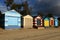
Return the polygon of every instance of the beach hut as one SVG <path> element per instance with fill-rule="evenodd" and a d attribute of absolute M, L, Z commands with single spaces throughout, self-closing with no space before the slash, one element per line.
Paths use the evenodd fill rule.
<path fill-rule="evenodd" d="M 59 18 L 55 17 L 55 21 L 54 21 L 55 23 L 55 27 L 58 27 L 58 19 Z"/>
<path fill-rule="evenodd" d="M 49 27 L 50 26 L 49 23 L 49 18 L 47 16 L 44 20 L 44 27 Z"/>
<path fill-rule="evenodd" d="M 35 19 L 35 23 L 34 21 L 35 25 L 35 27 L 40 28 L 44 27 L 43 26 L 43 18 L 41 16 L 37 16 Z"/>
<path fill-rule="evenodd" d="M 41 16 L 37 16 L 35 19 L 34 23 L 36 28 L 40 29 L 44 29 L 43 24 L 43 18 Z"/>
<path fill-rule="evenodd" d="M 29 15 L 27 15 L 23 17 L 23 28 L 33 28 L 33 17 Z"/>
<path fill-rule="evenodd" d="M 14 10 L 12 10 L 2 13 L 0 19 L 1 17 L 1 22 L 0 20 L 1 24 L 0 26 L 5 29 L 16 29 L 21 28 L 21 14 Z"/>
<path fill-rule="evenodd" d="M 54 25 L 54 18 L 52 17 L 50 17 L 50 26 L 53 27 Z"/>

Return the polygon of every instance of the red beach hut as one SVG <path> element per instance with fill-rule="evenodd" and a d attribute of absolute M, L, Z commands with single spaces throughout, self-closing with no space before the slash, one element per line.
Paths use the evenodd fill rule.
<path fill-rule="evenodd" d="M 41 16 L 37 16 L 36 18 L 35 16 L 34 23 L 35 27 L 39 28 L 43 28 L 43 18 Z"/>
<path fill-rule="evenodd" d="M 54 26 L 54 18 L 52 16 L 50 19 L 50 25 L 51 27 Z"/>

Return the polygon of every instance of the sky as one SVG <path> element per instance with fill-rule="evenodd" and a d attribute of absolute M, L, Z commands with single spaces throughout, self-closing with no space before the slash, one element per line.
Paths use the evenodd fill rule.
<path fill-rule="evenodd" d="M 32 15 L 37 15 L 37 12 L 43 12 L 44 15 L 48 14 L 48 12 L 50 12 L 54 15 L 56 15 L 60 16 L 60 0 L 27 0 L 28 1 L 29 8 L 30 7 L 32 7 Z M 1 11 L 4 7 L 4 11 L 7 10 L 6 6 L 4 2 L 4 0 L 0 0 L 0 9 Z M 15 3 L 20 4 L 25 1 L 27 1 L 25 0 L 14 0 Z M 2 9 L 1 7 L 2 5 Z"/>
<path fill-rule="evenodd" d="M 0 11 L 4 12 L 7 11 L 7 8 L 4 2 L 4 0 L 0 0 Z"/>

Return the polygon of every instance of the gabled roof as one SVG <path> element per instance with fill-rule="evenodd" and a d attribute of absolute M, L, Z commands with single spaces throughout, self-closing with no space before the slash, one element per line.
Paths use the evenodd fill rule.
<path fill-rule="evenodd" d="M 32 16 L 28 15 L 27 15 L 22 18 L 34 18 Z"/>
<path fill-rule="evenodd" d="M 49 20 L 49 18 L 47 17 L 45 18 L 43 19 L 45 20 Z"/>
<path fill-rule="evenodd" d="M 23 16 L 21 14 L 14 10 L 9 10 L 11 11 L 4 12 L 5 15 L 10 16 Z"/>
<path fill-rule="evenodd" d="M 54 20 L 54 18 L 52 17 L 50 17 L 50 20 Z"/>

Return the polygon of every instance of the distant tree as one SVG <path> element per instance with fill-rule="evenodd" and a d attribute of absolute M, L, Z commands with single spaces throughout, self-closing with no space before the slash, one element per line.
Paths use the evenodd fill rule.
<path fill-rule="evenodd" d="M 8 8 L 9 6 L 11 10 L 14 9 L 23 15 L 25 15 L 29 14 L 30 16 L 30 12 L 27 1 L 23 2 L 25 3 L 19 4 L 14 3 L 13 4 L 14 0 L 6 0 L 5 2 L 8 10 L 10 10 Z M 21 8 L 23 7 L 23 10 L 21 12 Z"/>
<path fill-rule="evenodd" d="M 29 7 L 29 14 L 31 15 L 33 11 L 33 7 Z"/>
<path fill-rule="evenodd" d="M 0 10 L 0 14 L 1 16 L 1 12 Z"/>
<path fill-rule="evenodd" d="M 21 4 L 14 4 L 16 3 L 12 4 L 11 9 L 13 9 L 17 10 L 21 9 Z"/>
<path fill-rule="evenodd" d="M 32 10 L 29 9 L 27 1 L 25 1 L 21 6 L 23 7 L 23 11 L 20 11 L 20 13 L 24 16 L 28 14 L 30 15 L 30 11 Z"/>
<path fill-rule="evenodd" d="M 38 15 L 43 16 L 43 13 L 42 12 L 38 12 Z"/>
<path fill-rule="evenodd" d="M 6 5 L 8 10 L 9 10 L 8 7 L 9 7 L 13 4 L 14 0 L 5 0 Z"/>
<path fill-rule="evenodd" d="M 12 4 L 11 9 L 15 9 L 16 11 L 16 6 L 17 8 L 16 4 Z"/>
<path fill-rule="evenodd" d="M 53 17 L 53 14 L 52 13 L 48 13 L 47 16 L 48 17 Z"/>
<path fill-rule="evenodd" d="M 60 17 L 58 19 L 60 22 Z"/>
<path fill-rule="evenodd" d="M 59 23 L 58 23 L 60 27 L 60 16 L 58 19 L 59 21 Z"/>
<path fill-rule="evenodd" d="M 25 13 L 23 9 L 23 11 L 21 11 L 22 6 L 23 8 L 22 4 L 14 4 L 16 3 L 12 4 L 11 9 L 13 9 L 17 11 L 18 12 L 23 15 Z M 24 13 L 23 14 L 23 12 L 24 12 Z"/>
<path fill-rule="evenodd" d="M 26 13 L 26 10 L 24 10 L 20 12 L 22 16 L 28 15 Z"/>
<path fill-rule="evenodd" d="M 25 1 L 23 5 L 24 9 L 24 10 L 27 12 L 25 13 L 30 15 L 29 9 L 27 1 Z"/>
<path fill-rule="evenodd" d="M 0 13 L 1 15 L 1 10 Z"/>

